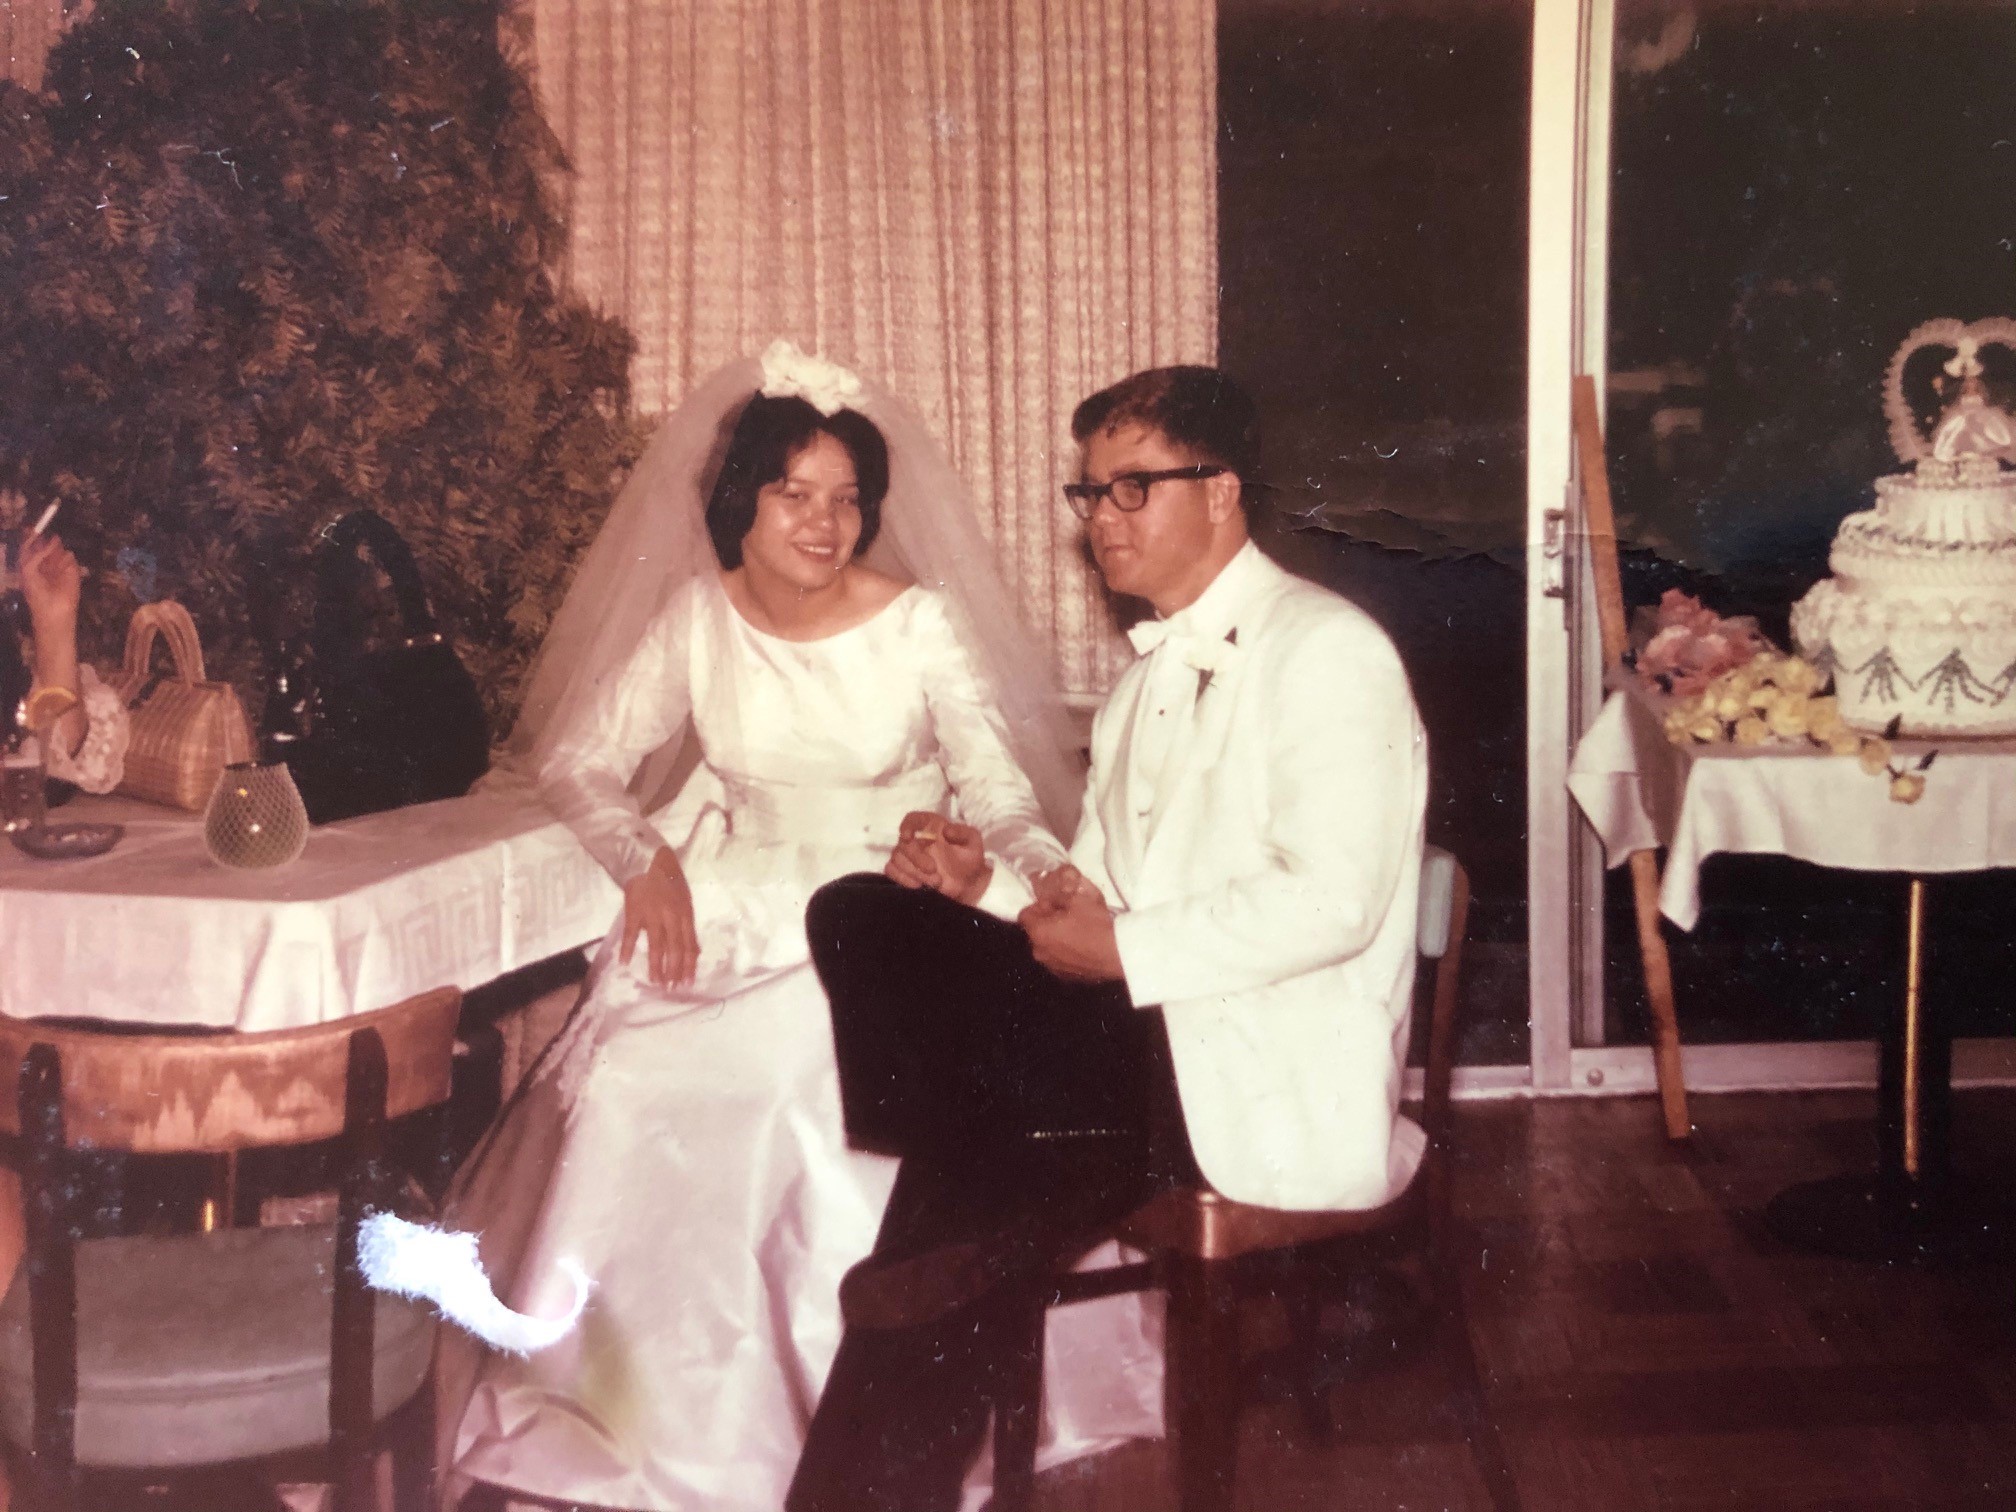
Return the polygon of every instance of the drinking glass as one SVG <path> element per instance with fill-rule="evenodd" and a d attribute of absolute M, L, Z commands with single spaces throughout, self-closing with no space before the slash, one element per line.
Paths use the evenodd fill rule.
<path fill-rule="evenodd" d="M 10 833 L 35 828 L 43 823 L 45 816 L 45 774 L 40 745 L 33 735 L 24 733 L 9 740 L 0 759 L 0 832 Z"/>

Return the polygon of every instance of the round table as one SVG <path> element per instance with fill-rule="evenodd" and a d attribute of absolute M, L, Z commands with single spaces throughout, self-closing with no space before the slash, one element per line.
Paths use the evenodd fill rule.
<path fill-rule="evenodd" d="M 1907 985 L 1880 1042 L 1877 1169 L 1789 1187 L 1766 1210 L 1774 1234 L 1801 1247 L 1870 1259 L 1932 1258 L 1998 1248 L 2009 1227 L 1997 1192 L 1964 1184 L 1953 1175 L 1949 1151 L 1951 1032 L 1924 990 L 1928 896 L 1938 876 L 2016 866 L 2016 740 L 1899 741 L 1894 759 L 1907 766 L 1936 750 L 1923 795 L 1913 805 L 1893 802 L 1886 777 L 1865 773 L 1856 757 L 1830 755 L 1816 747 L 1675 746 L 1664 737 L 1661 702 L 1632 680 L 1614 692 L 1574 753 L 1568 784 L 1615 866 L 1636 853 L 1668 851 L 1659 886 L 1660 913 L 1686 931 L 1700 916 L 1699 871 L 1708 856 L 1723 853 L 1782 855 L 1820 865 L 1906 876 Z"/>

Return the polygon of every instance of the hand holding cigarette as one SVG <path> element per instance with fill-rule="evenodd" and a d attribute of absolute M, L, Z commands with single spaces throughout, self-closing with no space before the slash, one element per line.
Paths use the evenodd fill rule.
<path fill-rule="evenodd" d="M 83 574 L 77 561 L 57 536 L 42 534 L 40 524 L 24 538 L 18 556 L 18 581 L 38 640 L 51 634 L 74 635 Z M 52 517 L 55 505 L 43 514 L 42 525 Z"/>
<path fill-rule="evenodd" d="M 971 904 L 984 892 L 992 873 L 979 830 L 930 812 L 913 812 L 905 817 L 899 829 L 899 840 L 885 868 L 885 875 L 906 888 L 929 888 L 955 900 Z"/>

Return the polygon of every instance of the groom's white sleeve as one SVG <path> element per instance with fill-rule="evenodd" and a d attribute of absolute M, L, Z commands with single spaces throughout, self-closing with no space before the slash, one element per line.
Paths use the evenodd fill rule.
<path fill-rule="evenodd" d="M 1142 1006 L 1248 991 L 1348 959 L 1370 945 L 1395 896 L 1409 849 L 1418 848 L 1426 781 L 1425 742 L 1398 654 L 1372 623 L 1357 614 L 1337 614 L 1298 628 L 1292 643 L 1253 669 L 1267 680 L 1257 691 L 1272 728 L 1258 770 L 1217 769 L 1204 779 L 1219 784 L 1262 782 L 1269 801 L 1263 836 L 1266 863 L 1205 891 L 1123 913 L 1116 920 L 1117 941 L 1132 999 Z"/>

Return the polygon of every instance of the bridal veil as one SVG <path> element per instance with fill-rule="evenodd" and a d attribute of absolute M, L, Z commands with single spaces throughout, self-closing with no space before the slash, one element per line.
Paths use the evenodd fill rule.
<path fill-rule="evenodd" d="M 839 401 L 875 422 L 888 444 L 891 476 L 878 537 L 863 559 L 867 565 L 944 593 L 954 626 L 998 700 L 1016 757 L 1030 779 L 1047 820 L 1067 844 L 1076 821 L 1084 777 L 1072 728 L 1043 647 L 1022 622 L 960 477 L 917 413 L 886 389 L 778 341 L 761 356 L 735 361 L 706 379 L 663 422 L 613 504 L 601 531 L 584 556 L 532 669 L 524 704 L 506 747 L 512 766 L 535 772 L 621 669 L 654 616 L 688 577 L 718 567 L 703 521 L 705 501 L 736 417 L 756 393 L 798 392 L 827 412 Z M 647 762 L 633 786 L 648 813 L 665 803 L 692 762 L 681 736 Z"/>

